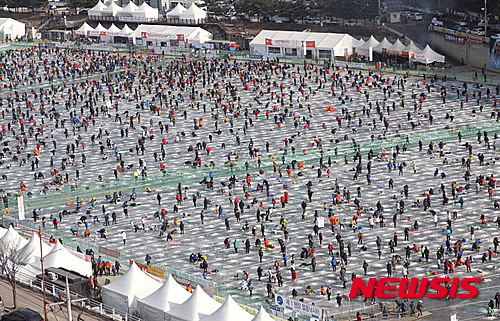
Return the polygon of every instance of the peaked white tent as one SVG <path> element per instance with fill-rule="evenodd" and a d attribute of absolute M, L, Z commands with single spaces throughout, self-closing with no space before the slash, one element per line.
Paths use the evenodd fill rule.
<path fill-rule="evenodd" d="M 1 238 L 7 233 L 8 229 L 1 227 L 0 228 L 0 238 Z"/>
<path fill-rule="evenodd" d="M 194 20 L 196 21 L 204 19 L 208 18 L 207 17 L 207 12 L 200 8 L 194 3 L 192 3 L 190 7 L 182 13 L 179 15 L 179 19 L 186 20 Z"/>
<path fill-rule="evenodd" d="M 28 240 L 23 237 L 11 226 L 10 226 L 7 231 L 0 240 L 0 246 L 3 247 L 11 247 L 12 249 L 19 250 L 23 248 L 28 242 Z"/>
<path fill-rule="evenodd" d="M 395 55 L 400 55 L 405 48 L 405 46 L 398 38 L 396 41 L 391 47 L 387 48 L 387 53 Z"/>
<path fill-rule="evenodd" d="M 120 33 L 121 33 L 120 35 L 124 37 L 128 37 L 132 35 L 134 32 L 134 30 L 133 30 L 125 24 Z"/>
<path fill-rule="evenodd" d="M 88 262 L 70 253 L 59 241 L 44 258 L 44 268 L 55 267 L 62 267 L 68 270 L 74 271 L 88 277 L 92 276 L 92 267 L 91 262 Z M 40 275 L 41 269 L 39 258 L 33 263 L 29 264 L 33 271 Z"/>
<path fill-rule="evenodd" d="M 403 52 L 408 53 L 414 54 L 418 54 L 422 53 L 422 49 L 420 49 L 413 41 L 409 41 L 411 42 L 403 49 Z"/>
<path fill-rule="evenodd" d="M 167 18 L 179 18 L 179 16 L 187 10 L 181 3 L 178 3 L 175 8 L 174 8 L 166 14 Z"/>
<path fill-rule="evenodd" d="M 157 290 L 143 299 L 138 300 L 138 309 L 140 317 L 146 321 L 151 321 L 164 320 L 166 317 L 165 313 L 175 307 L 185 302 L 191 295 L 190 293 L 177 283 L 171 275 L 170 275 L 165 283 Z"/>
<path fill-rule="evenodd" d="M 235 302 L 233 298 L 229 295 L 227 299 L 221 307 L 216 311 L 210 315 L 201 319 L 203 321 L 231 321 L 235 320 L 242 321 L 251 321 L 253 318 L 253 316 L 244 310 Z"/>
<path fill-rule="evenodd" d="M 106 5 L 102 2 L 99 0 L 97 4 L 92 8 L 88 10 L 88 16 L 100 16 L 102 15 L 102 11 L 106 8 Z"/>
<path fill-rule="evenodd" d="M 120 17 L 132 17 L 133 13 L 134 12 L 136 11 L 138 7 L 134 2 L 130 1 L 124 8 L 119 11 L 116 15 Z"/>
<path fill-rule="evenodd" d="M 51 246 L 48 245 L 44 242 L 42 242 L 41 249 L 40 251 L 40 239 L 36 232 L 28 242 L 21 250 L 21 251 L 26 259 L 26 264 L 33 263 L 43 255 L 44 256 L 48 254 L 51 250 Z"/>
<path fill-rule="evenodd" d="M 150 7 L 146 2 L 143 2 L 132 14 L 134 18 L 145 19 L 144 21 L 153 20 L 158 19 L 159 15 L 159 13 L 158 9 Z"/>
<path fill-rule="evenodd" d="M 373 51 L 379 53 L 381 53 L 386 49 L 390 48 L 392 45 L 385 37 L 377 46 L 373 47 Z"/>
<path fill-rule="evenodd" d="M 200 286 L 198 286 L 194 292 L 188 300 L 182 304 L 174 308 L 166 313 L 170 321 L 199 321 L 202 317 L 210 315 L 216 311 L 221 305 L 206 294 Z"/>
<path fill-rule="evenodd" d="M 94 36 L 106 35 L 105 34 L 107 30 L 107 29 L 100 24 L 102 23 L 99 23 L 93 30 L 89 32 L 89 35 Z"/>
<path fill-rule="evenodd" d="M 75 34 L 83 35 L 87 35 L 91 33 L 94 29 L 85 22 L 84 22 L 82 26 L 78 29 L 75 32 Z"/>
<path fill-rule="evenodd" d="M 258 313 L 252 320 L 253 321 L 275 321 L 265 310 L 262 306 L 261 306 Z"/>
<path fill-rule="evenodd" d="M 122 311 L 127 311 L 131 313 L 135 312 L 137 307 L 137 299 L 142 299 L 154 292 L 163 285 L 159 282 L 158 282 L 144 272 L 134 263 L 133 263 L 125 274 L 113 282 L 102 287 L 102 295 L 103 303 Z"/>
<path fill-rule="evenodd" d="M 358 54 L 366 56 L 368 56 L 370 48 L 372 49 L 381 43 L 375 39 L 373 35 L 368 39 L 368 40 L 358 47 L 357 46 L 357 50 Z"/>
<path fill-rule="evenodd" d="M 111 26 L 107 29 L 106 34 L 108 36 L 120 36 L 121 34 L 121 29 L 117 28 L 115 24 L 111 24 Z"/>
<path fill-rule="evenodd" d="M 102 10 L 102 16 L 115 16 L 118 12 L 122 10 L 122 7 L 121 7 L 113 1 L 106 7 L 106 8 Z"/>
<path fill-rule="evenodd" d="M 416 61 L 421 63 L 428 64 L 436 62 L 443 63 L 445 62 L 445 56 L 441 55 L 436 52 L 428 45 L 422 50 L 421 54 L 415 54 L 412 61 Z"/>

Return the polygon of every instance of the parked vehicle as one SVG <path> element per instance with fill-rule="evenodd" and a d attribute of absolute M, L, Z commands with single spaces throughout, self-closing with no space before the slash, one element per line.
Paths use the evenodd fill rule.
<path fill-rule="evenodd" d="M 422 14 L 418 12 L 411 12 L 409 16 L 410 19 L 413 20 L 418 21 L 422 21 L 423 19 Z"/>
<path fill-rule="evenodd" d="M 356 20 L 348 20 L 345 22 L 345 26 L 355 27 L 360 26 L 361 26 L 361 22 L 360 22 Z"/>
<path fill-rule="evenodd" d="M 4 321 L 44 321 L 44 320 L 41 315 L 37 312 L 28 308 L 24 308 L 26 309 L 22 309 L 15 311 L 11 312 L 2 316 L 1 320 Z"/>
<path fill-rule="evenodd" d="M 471 29 L 470 33 L 475 35 L 484 36 L 485 34 L 485 30 L 480 28 L 476 28 L 472 30 Z"/>
<path fill-rule="evenodd" d="M 495 34 L 490 37 L 490 38 L 496 40 L 500 40 L 500 34 Z"/>

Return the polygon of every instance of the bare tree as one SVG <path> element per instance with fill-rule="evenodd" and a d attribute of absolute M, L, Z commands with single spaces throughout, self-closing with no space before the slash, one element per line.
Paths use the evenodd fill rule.
<path fill-rule="evenodd" d="M 0 267 L 2 268 L 3 274 L 5 274 L 8 280 L 12 287 L 13 307 L 15 310 L 16 306 L 16 287 L 17 285 L 16 280 L 16 276 L 20 269 L 22 267 L 27 264 L 29 254 L 22 250 L 22 248 L 17 241 L 11 240 L 7 242 L 0 242 Z"/>

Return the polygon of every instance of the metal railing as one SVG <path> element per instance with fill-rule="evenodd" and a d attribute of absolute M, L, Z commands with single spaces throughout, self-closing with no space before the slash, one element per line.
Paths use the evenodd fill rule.
<path fill-rule="evenodd" d="M 72 305 L 92 314 L 101 316 L 111 320 L 115 320 L 118 315 L 122 320 L 141 321 L 142 319 L 134 315 L 107 305 L 97 300 L 87 298 L 77 293 L 70 291 L 70 296 L 72 300 L 82 300 L 77 302 L 73 302 Z M 35 279 L 31 276 L 18 271 L 16 275 L 16 279 L 19 283 L 29 287 L 33 290 L 38 292 L 42 292 L 41 280 Z M 47 280 L 45 280 L 45 288 L 46 294 L 51 296 L 52 298 L 64 301 L 67 295 L 66 290 Z"/>

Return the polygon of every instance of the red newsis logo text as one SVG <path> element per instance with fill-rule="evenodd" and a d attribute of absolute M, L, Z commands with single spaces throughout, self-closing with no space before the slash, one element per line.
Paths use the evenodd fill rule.
<path fill-rule="evenodd" d="M 482 278 L 431 278 L 433 279 L 425 278 L 369 278 L 367 284 L 360 278 L 354 278 L 352 284 L 349 297 L 353 298 L 359 294 L 364 297 L 391 298 L 397 297 L 406 298 L 420 298 L 425 296 L 430 298 L 455 297 L 463 298 L 474 297 L 478 294 L 478 289 L 470 283 L 482 281 Z"/>

